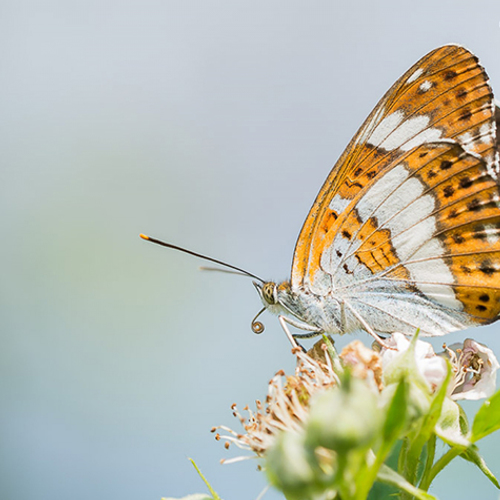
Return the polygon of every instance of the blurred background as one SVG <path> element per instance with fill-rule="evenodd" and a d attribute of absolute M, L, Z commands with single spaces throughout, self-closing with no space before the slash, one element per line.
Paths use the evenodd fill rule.
<path fill-rule="evenodd" d="M 258 337 L 250 331 L 250 321 L 261 305 L 250 279 L 198 270 L 199 260 L 140 241 L 140 231 L 227 261 L 268 279 L 288 279 L 295 241 L 305 216 L 330 168 L 380 97 L 404 71 L 430 50 L 451 41 L 465 45 L 478 55 L 500 95 L 500 6 L 496 0 L 471 1 L 275 1 L 103 0 L 67 1 L 3 0 L 0 5 L 0 189 L 2 245 L 0 384 L 0 498 L 157 500 L 162 496 L 181 496 L 205 489 L 186 457 L 193 457 L 223 498 L 254 499 L 266 484 L 254 461 L 221 466 L 218 459 L 239 455 L 236 450 L 226 451 L 209 432 L 212 425 L 225 424 L 240 430 L 229 406 L 235 402 L 242 407 L 264 397 L 269 379 L 279 369 L 294 370 L 290 347 L 275 318 L 265 315 L 266 332 Z M 497 498 L 497 491 L 471 464 L 458 461 L 438 479 L 432 491 L 442 498 Z M 449 343 L 471 336 L 500 352 L 499 324 L 449 336 Z M 500 476 L 499 434 L 480 447 L 493 472 Z M 339 347 L 353 338 L 339 338 Z M 472 413 L 478 404 L 464 405 Z M 274 491 L 264 498 L 281 498 Z"/>

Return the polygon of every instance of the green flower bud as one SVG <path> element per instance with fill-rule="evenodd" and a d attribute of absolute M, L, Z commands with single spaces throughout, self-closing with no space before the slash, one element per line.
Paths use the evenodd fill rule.
<path fill-rule="evenodd" d="M 265 468 L 271 484 L 284 493 L 290 499 L 298 499 L 313 498 L 312 492 L 315 488 L 317 473 L 321 472 L 317 469 L 317 464 L 313 453 L 309 452 L 305 445 L 305 437 L 303 433 L 298 433 L 294 431 L 287 431 L 279 434 L 271 448 L 268 449 L 266 455 L 266 464 Z"/>
<path fill-rule="evenodd" d="M 415 384 L 408 384 L 408 392 L 404 414 L 407 421 L 407 429 L 414 422 L 428 413 L 431 403 L 431 397 L 428 393 L 427 389 Z M 398 385 L 397 383 L 392 383 L 383 389 L 381 393 L 382 407 L 386 408 L 391 402 Z"/>
<path fill-rule="evenodd" d="M 312 447 L 321 446 L 342 453 L 354 448 L 368 447 L 376 437 L 381 425 L 381 412 L 377 405 L 377 395 L 368 386 L 366 382 L 356 378 L 346 377 L 341 386 L 324 391 L 311 401 L 310 413 L 306 428 L 307 438 L 307 444 Z"/>

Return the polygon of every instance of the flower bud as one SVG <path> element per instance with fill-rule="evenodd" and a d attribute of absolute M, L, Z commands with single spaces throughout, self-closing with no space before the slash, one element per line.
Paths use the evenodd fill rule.
<path fill-rule="evenodd" d="M 287 431 L 278 434 L 274 443 L 267 451 L 266 456 L 266 465 L 265 469 L 272 485 L 284 493 L 289 498 L 307 498 L 311 497 L 311 491 L 316 483 L 316 463 L 314 458 L 314 454 L 309 452 L 304 443 L 305 437 L 302 432 Z"/>
<path fill-rule="evenodd" d="M 445 360 L 440 356 L 436 355 L 431 344 L 419 340 L 414 337 L 411 341 L 400 333 L 393 333 L 386 343 L 393 347 L 393 349 L 382 349 L 381 354 L 384 373 L 383 379 L 386 385 L 399 382 L 402 377 L 406 377 L 409 382 L 418 386 L 429 394 L 433 393 L 442 384 L 446 377 L 447 373 L 447 365 Z"/>
<path fill-rule="evenodd" d="M 369 446 L 376 437 L 381 424 L 381 413 L 377 405 L 377 396 L 368 386 L 366 382 L 355 378 L 347 377 L 341 386 L 324 391 L 311 401 L 310 414 L 306 427 L 307 439 L 307 444 L 313 447 L 320 446 L 342 453 L 346 452 L 353 448 L 361 448 Z"/>

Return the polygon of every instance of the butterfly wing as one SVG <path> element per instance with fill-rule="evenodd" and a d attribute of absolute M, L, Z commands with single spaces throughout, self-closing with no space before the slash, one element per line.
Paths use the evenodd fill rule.
<path fill-rule="evenodd" d="M 350 302 L 370 320 L 370 324 L 379 331 L 397 330 L 412 333 L 418 326 L 425 333 L 437 335 L 478 323 L 490 323 L 500 312 L 500 191 L 484 160 L 467 152 L 457 143 L 443 141 L 421 145 L 387 166 L 372 184 L 363 188 L 345 211 L 339 216 L 332 241 L 322 254 L 318 282 L 324 285 L 330 284 L 337 294 Z"/>
<path fill-rule="evenodd" d="M 292 286 L 305 288 L 324 295 L 333 290 L 358 303 L 358 308 L 367 308 L 372 320 L 382 306 L 395 309 L 377 315 L 387 322 L 387 315 L 397 316 L 401 305 L 413 301 L 412 314 L 418 320 L 429 314 L 428 299 L 434 302 L 437 312 L 436 321 L 412 325 L 412 331 L 426 323 L 431 330 L 442 324 L 443 333 L 462 327 L 468 323 L 491 321 L 498 313 L 500 277 L 489 263 L 500 257 L 500 238 L 496 236 L 500 215 L 497 181 L 498 157 L 496 150 L 495 109 L 487 76 L 474 55 L 460 46 L 446 46 L 429 53 L 400 78 L 382 99 L 357 133 L 326 180 L 305 222 L 296 245 L 292 273 Z M 470 264 L 470 253 L 484 256 L 473 270 Z M 483 290 L 486 276 L 492 291 L 486 305 Z"/>

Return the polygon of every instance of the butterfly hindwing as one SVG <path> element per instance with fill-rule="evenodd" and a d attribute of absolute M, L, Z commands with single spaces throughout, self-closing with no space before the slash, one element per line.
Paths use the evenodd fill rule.
<path fill-rule="evenodd" d="M 350 297 L 366 290 L 372 295 L 381 289 L 394 288 L 391 294 L 416 294 L 429 300 L 437 306 L 457 312 L 462 312 L 473 321 L 486 323 L 494 320 L 500 312 L 500 267 L 495 263 L 500 262 L 500 192 L 496 180 L 491 177 L 484 161 L 476 155 L 468 153 L 455 142 L 442 142 L 422 145 L 387 167 L 373 184 L 366 186 L 337 220 L 320 263 L 320 268 L 311 283 L 329 283 L 336 294 Z"/>
<path fill-rule="evenodd" d="M 378 179 L 389 172 L 397 177 L 399 162 L 421 146 L 442 141 L 449 141 L 460 147 L 460 154 L 482 159 L 483 168 L 489 172 L 491 180 L 496 177 L 498 169 L 498 156 L 496 152 L 495 109 L 487 76 L 476 57 L 463 47 L 451 45 L 439 48 L 424 57 L 399 79 L 381 100 L 362 126 L 334 167 L 321 189 L 300 233 L 295 250 L 292 271 L 292 286 L 309 288 L 323 294 L 329 287 L 342 286 L 337 280 L 352 283 L 368 277 L 366 271 L 378 273 L 397 264 L 397 255 L 388 247 L 391 243 L 387 229 L 374 227 L 373 220 L 363 223 L 363 231 L 367 232 L 371 223 L 379 255 L 375 251 L 372 256 L 365 252 L 364 259 L 374 259 L 364 268 L 350 269 L 348 262 L 342 262 L 343 275 L 337 271 L 331 274 L 323 269 L 324 263 L 335 254 L 344 252 L 342 247 L 332 246 L 332 242 L 340 227 L 338 220 L 357 198 L 363 207 L 361 194 L 369 185 L 374 189 Z M 350 234 L 360 223 L 353 212 L 342 230 Z M 424 163 L 412 156 L 411 161 L 415 168 Z M 400 266 L 398 272 L 403 278 L 404 272 Z M 398 184 L 397 178 L 390 181 Z M 425 203 L 425 198 L 416 203 Z"/>

